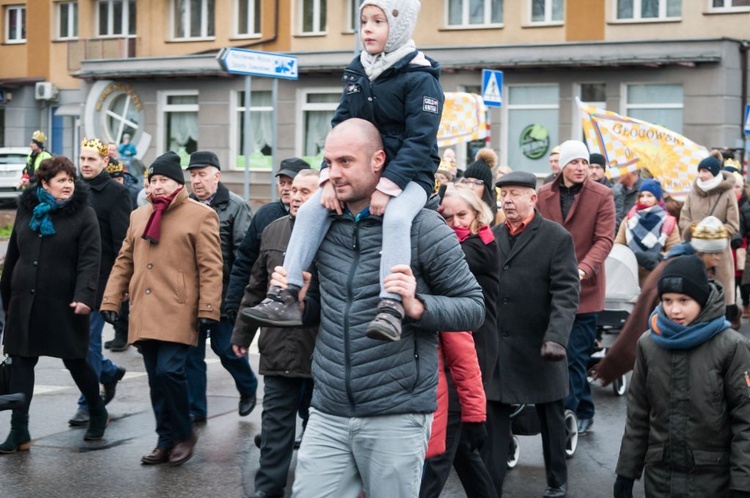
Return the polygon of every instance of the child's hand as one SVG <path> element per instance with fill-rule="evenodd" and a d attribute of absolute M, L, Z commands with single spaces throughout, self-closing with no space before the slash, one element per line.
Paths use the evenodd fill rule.
<path fill-rule="evenodd" d="M 332 211 L 336 211 L 339 215 L 343 214 L 343 207 L 341 203 L 336 196 L 335 190 L 333 186 L 331 181 L 328 181 L 324 184 L 321 199 L 321 204 L 327 209 Z"/>
<path fill-rule="evenodd" d="M 382 192 L 375 190 L 371 197 L 370 204 L 370 213 L 375 215 L 382 216 L 391 197 L 391 196 Z"/>
<path fill-rule="evenodd" d="M 415 320 L 420 320 L 425 310 L 424 305 L 421 300 L 416 297 L 416 279 L 410 266 L 408 265 L 395 265 L 391 270 L 391 274 L 386 277 L 383 282 L 384 287 L 387 292 L 400 295 L 402 298 L 402 303 L 404 310 L 406 316 Z"/>

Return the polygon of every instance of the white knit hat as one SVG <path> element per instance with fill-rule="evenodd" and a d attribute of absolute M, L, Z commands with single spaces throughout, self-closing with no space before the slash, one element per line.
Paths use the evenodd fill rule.
<path fill-rule="evenodd" d="M 417 22 L 417 18 L 421 6 L 419 0 L 364 0 L 360 5 L 360 13 L 365 6 L 371 5 L 379 8 L 385 13 L 389 27 L 389 33 L 387 41 L 384 48 L 384 53 L 389 53 L 405 45 L 412 37 Z"/>
<path fill-rule="evenodd" d="M 693 228 L 690 243 L 693 248 L 698 252 L 707 253 L 715 253 L 725 251 L 727 247 L 728 233 L 725 226 L 717 217 L 711 216 L 705 218 Z"/>
<path fill-rule="evenodd" d="M 585 159 L 587 162 L 591 156 L 586 146 L 583 142 L 576 140 L 567 140 L 560 145 L 560 153 L 559 164 L 561 169 L 563 168 L 572 161 L 576 159 Z"/>

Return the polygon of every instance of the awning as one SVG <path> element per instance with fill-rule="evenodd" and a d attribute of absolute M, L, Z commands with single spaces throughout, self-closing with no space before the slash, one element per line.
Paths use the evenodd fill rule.
<path fill-rule="evenodd" d="M 63 104 L 57 107 L 54 113 L 55 116 L 80 116 L 82 104 L 76 103 L 74 104 Z"/>

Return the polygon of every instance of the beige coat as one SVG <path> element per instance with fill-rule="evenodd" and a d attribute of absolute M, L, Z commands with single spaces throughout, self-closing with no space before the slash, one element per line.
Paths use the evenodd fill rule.
<path fill-rule="evenodd" d="M 218 217 L 213 209 L 188 198 L 187 190 L 183 188 L 163 214 L 160 242 L 155 244 L 141 238 L 153 209 L 150 203 L 135 210 L 131 215 L 129 229 L 111 273 L 104 294 L 101 310 L 119 311 L 121 302 L 130 294 L 130 318 L 128 343 L 149 339 L 197 345 L 197 318 L 219 319 L 222 290 L 222 261 Z"/>
<path fill-rule="evenodd" d="M 739 212 L 736 197 L 733 190 L 735 179 L 733 175 L 725 171 L 721 171 L 723 178 L 722 182 L 708 193 L 697 187 L 697 179 L 682 208 L 679 223 L 683 240 L 689 241 L 691 225 L 698 223 L 707 216 L 714 216 L 724 223 L 730 239 L 739 232 Z M 725 294 L 725 301 L 727 305 L 736 304 L 734 274 L 734 264 L 729 243 L 716 270 L 716 279 L 722 284 Z"/>

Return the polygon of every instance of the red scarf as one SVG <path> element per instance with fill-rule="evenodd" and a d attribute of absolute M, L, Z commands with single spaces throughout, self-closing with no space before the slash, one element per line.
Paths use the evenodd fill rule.
<path fill-rule="evenodd" d="M 487 245 L 494 241 L 495 239 L 494 235 L 489 226 L 485 225 L 479 231 L 477 235 L 484 244 Z M 472 235 L 471 231 L 468 228 L 454 227 L 454 230 L 458 238 L 460 243 L 463 243 L 466 239 Z"/>
<path fill-rule="evenodd" d="M 142 238 L 149 241 L 153 244 L 158 244 L 160 240 L 161 226 L 162 216 L 163 214 L 183 187 L 182 186 L 166 197 L 160 196 L 152 196 L 150 199 L 153 206 L 153 210 L 146 225 Z"/>

